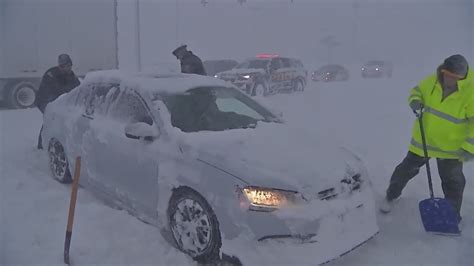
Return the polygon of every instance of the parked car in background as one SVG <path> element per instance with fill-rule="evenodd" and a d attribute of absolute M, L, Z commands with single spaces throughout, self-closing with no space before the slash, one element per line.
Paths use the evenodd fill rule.
<path fill-rule="evenodd" d="M 203 64 L 205 69 L 208 76 L 215 76 L 217 73 L 229 70 L 235 67 L 239 63 L 235 60 L 229 59 L 223 59 L 221 60 L 207 60 L 203 61 Z"/>
<path fill-rule="evenodd" d="M 281 92 L 303 91 L 307 82 L 307 71 L 300 60 L 292 58 L 284 57 L 273 54 L 259 54 L 254 58 L 250 58 L 240 63 L 234 68 L 230 70 L 218 73 L 216 77 L 231 82 L 242 90 L 253 96 L 264 96 Z"/>
<path fill-rule="evenodd" d="M 365 166 L 354 153 L 329 144 L 326 139 L 316 142 L 311 135 L 300 135 L 301 131 L 292 129 L 264 106 L 227 82 L 211 77 L 183 74 L 130 74 L 117 71 L 100 71 L 88 74 L 81 85 L 48 105 L 44 114 L 43 143 L 47 148 L 52 176 L 62 182 L 71 182 L 71 169 L 74 169 L 75 156 L 81 155 L 83 169 L 80 184 L 101 198 L 126 210 L 140 219 L 170 233 L 178 249 L 198 261 L 207 263 L 219 257 L 221 246 L 239 246 L 238 250 L 271 249 L 283 241 L 287 241 L 278 251 L 267 253 L 287 259 L 301 253 L 312 254 L 311 262 L 318 264 L 333 259 L 365 242 L 378 232 L 371 186 Z M 243 254 L 232 254 L 246 261 L 250 251 Z M 288 141 L 292 141 L 291 146 L 296 152 L 288 151 Z"/>
<path fill-rule="evenodd" d="M 372 60 L 367 62 L 363 65 L 361 69 L 361 73 L 362 77 L 367 78 L 372 78 L 389 77 L 389 78 L 392 76 L 393 66 L 391 62 L 379 60 Z"/>
<path fill-rule="evenodd" d="M 331 82 L 332 81 L 347 81 L 349 78 L 349 72 L 346 68 L 341 65 L 333 64 L 329 64 L 331 65 L 325 65 L 321 67 L 317 70 L 312 73 L 312 80 L 315 81 Z"/>

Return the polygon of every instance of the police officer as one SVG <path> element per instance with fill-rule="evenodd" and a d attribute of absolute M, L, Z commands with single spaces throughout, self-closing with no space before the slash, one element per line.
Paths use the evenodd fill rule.
<path fill-rule="evenodd" d="M 61 95 L 70 91 L 81 83 L 72 70 L 72 62 L 71 57 L 67 54 L 62 54 L 58 56 L 58 66 L 53 67 L 47 70 L 43 76 L 39 88 L 36 100 L 36 104 L 39 110 L 44 113 L 47 104 L 53 101 Z M 41 137 L 42 127 L 38 139 L 37 149 L 42 149 L 42 142 Z"/>
<path fill-rule="evenodd" d="M 202 75 L 206 75 L 206 72 L 202 62 L 200 58 L 192 53 L 192 51 L 188 51 L 187 49 L 187 45 L 181 45 L 172 52 L 173 56 L 174 54 L 179 61 L 180 59 L 181 67 L 181 72 L 184 73 L 189 73 Z"/>

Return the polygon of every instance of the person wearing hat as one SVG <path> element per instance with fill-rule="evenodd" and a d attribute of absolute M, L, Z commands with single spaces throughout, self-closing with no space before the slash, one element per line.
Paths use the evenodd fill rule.
<path fill-rule="evenodd" d="M 203 75 L 207 75 L 204 67 L 202 62 L 200 58 L 192 53 L 192 51 L 188 51 L 187 49 L 187 45 L 181 45 L 172 52 L 173 56 L 174 54 L 179 61 L 180 59 L 181 67 L 181 72 L 183 73 L 187 73 Z"/>
<path fill-rule="evenodd" d="M 43 76 L 37 93 L 36 101 L 36 105 L 43 114 L 47 104 L 53 101 L 61 95 L 70 91 L 81 83 L 72 70 L 72 62 L 71 57 L 67 54 L 62 54 L 58 56 L 58 66 L 53 67 L 47 70 Z M 42 149 L 42 144 L 41 137 L 42 127 L 38 139 L 37 149 Z"/>
<path fill-rule="evenodd" d="M 422 116 L 428 154 L 428 158 L 436 158 L 444 195 L 453 205 L 461 221 L 461 206 L 463 198 L 463 193 L 466 181 L 462 170 L 464 162 L 474 159 L 474 72 L 469 69 L 468 63 L 462 55 L 452 55 L 444 60 L 435 73 L 423 79 L 411 91 L 408 101 L 410 108 L 416 112 L 424 111 Z M 396 167 L 391 177 L 384 201 L 380 206 L 380 210 L 385 213 L 390 212 L 396 199 L 398 199 L 407 183 L 418 174 L 421 167 L 426 163 L 418 119 L 417 118 L 413 127 L 411 140 L 408 153 L 401 163 Z"/>

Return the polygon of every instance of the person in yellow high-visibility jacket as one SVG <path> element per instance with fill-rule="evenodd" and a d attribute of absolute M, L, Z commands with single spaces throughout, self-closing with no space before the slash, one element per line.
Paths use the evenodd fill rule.
<path fill-rule="evenodd" d="M 460 213 L 465 183 L 465 178 L 462 170 L 463 162 L 474 158 L 474 71 L 470 70 L 466 59 L 461 55 L 454 55 L 445 59 L 435 73 L 420 81 L 419 85 L 412 89 L 408 101 L 411 108 L 417 112 L 423 109 L 423 124 L 425 133 L 428 157 L 437 159 L 438 170 L 442 183 L 442 188 L 446 199 L 451 201 L 461 219 Z M 389 213 L 393 203 L 401 194 L 408 181 L 417 175 L 420 169 L 427 161 L 424 156 L 422 141 L 418 120 L 415 121 L 408 153 L 401 163 L 396 167 L 391 177 L 389 186 L 386 192 L 386 196 L 380 207 L 381 212 Z"/>

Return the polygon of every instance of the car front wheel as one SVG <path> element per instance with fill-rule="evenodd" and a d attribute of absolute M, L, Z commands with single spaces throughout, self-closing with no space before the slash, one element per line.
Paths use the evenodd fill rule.
<path fill-rule="evenodd" d="M 174 190 L 170 199 L 167 212 L 169 225 L 173 237 L 178 248 L 183 252 L 187 254 L 199 262 L 208 263 L 213 261 L 219 258 L 219 252 L 221 245 L 221 239 L 218 220 L 212 209 L 205 199 L 198 193 L 190 188 L 186 187 L 181 187 Z"/>
<path fill-rule="evenodd" d="M 251 96 L 266 96 L 268 94 L 266 88 L 263 84 L 262 85 L 261 83 L 254 86 L 252 91 Z"/>
<path fill-rule="evenodd" d="M 300 79 L 298 79 L 294 81 L 293 90 L 297 92 L 302 91 L 304 91 L 304 84 L 302 80 Z"/>
<path fill-rule="evenodd" d="M 71 175 L 69 169 L 69 164 L 65 152 L 64 148 L 58 140 L 53 138 L 49 143 L 48 149 L 50 169 L 53 177 L 62 183 L 71 183 L 72 181 Z"/>

